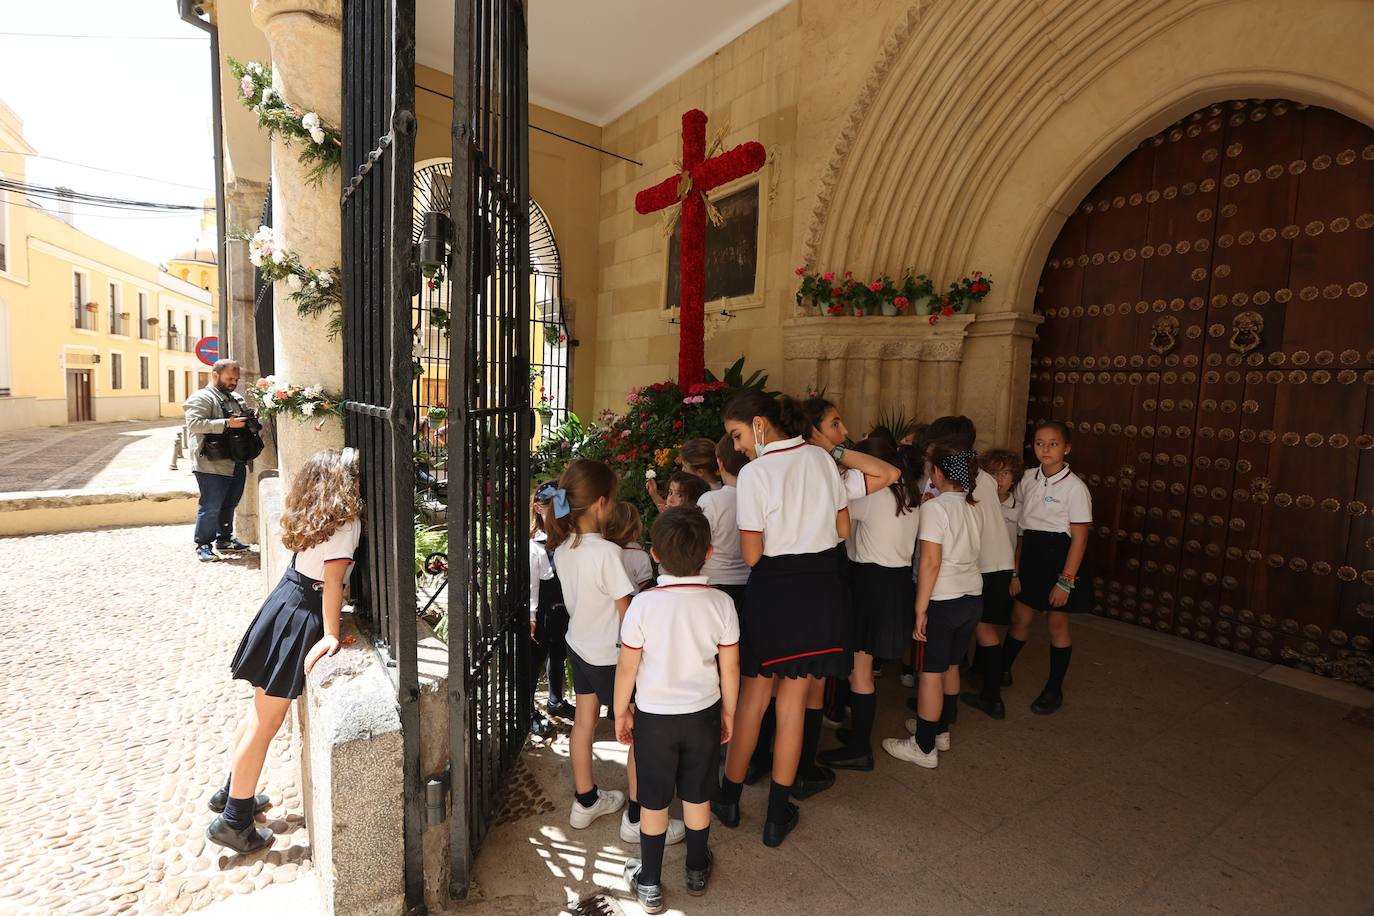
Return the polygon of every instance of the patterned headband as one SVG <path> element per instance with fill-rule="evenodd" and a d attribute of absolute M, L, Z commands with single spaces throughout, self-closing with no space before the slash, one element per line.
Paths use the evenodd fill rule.
<path fill-rule="evenodd" d="M 555 518 L 561 519 L 567 517 L 572 511 L 568 500 L 567 491 L 550 482 L 540 486 L 536 492 L 535 497 L 536 502 L 553 504 Z"/>
<path fill-rule="evenodd" d="M 973 488 L 974 470 L 977 466 L 977 454 L 972 448 L 954 454 L 945 456 L 937 465 L 949 480 L 958 485 L 966 492 L 972 492 Z"/>

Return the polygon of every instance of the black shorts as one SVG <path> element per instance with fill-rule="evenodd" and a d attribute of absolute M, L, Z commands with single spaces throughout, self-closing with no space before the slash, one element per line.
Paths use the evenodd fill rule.
<path fill-rule="evenodd" d="M 602 705 L 613 707 L 616 675 L 616 665 L 600 666 L 592 665 L 582 659 L 570 646 L 567 652 L 571 667 L 574 692 L 578 695 L 595 694 Z"/>
<path fill-rule="evenodd" d="M 980 623 L 1007 627 L 1011 622 L 1011 614 L 1012 598 L 1009 591 L 1012 575 L 1011 569 L 982 574 L 983 584 L 983 605 Z"/>
<path fill-rule="evenodd" d="M 930 601 L 928 609 L 923 663 L 921 670 L 925 673 L 942 673 L 958 663 L 966 653 L 977 623 L 981 617 L 982 596 L 963 596 L 956 598 Z"/>
<path fill-rule="evenodd" d="M 734 585 L 722 584 L 717 584 L 712 587 L 726 593 L 731 598 L 734 603 L 737 615 L 743 614 L 746 585 L 742 583 Z"/>
<path fill-rule="evenodd" d="M 1038 611 L 1044 612 L 1083 613 L 1091 612 L 1095 605 L 1094 589 L 1086 557 L 1078 572 L 1078 579 L 1064 606 L 1055 608 L 1048 602 L 1065 562 L 1072 542 L 1070 534 L 1026 529 L 1022 534 L 1020 569 L 1021 591 L 1016 600 Z"/>
<path fill-rule="evenodd" d="M 718 702 L 707 708 L 690 714 L 658 715 L 636 710 L 634 716 L 634 738 L 632 748 L 637 769 L 638 801 L 643 808 L 652 810 L 667 809 L 675 793 L 684 803 L 697 804 L 710 801 L 715 795 L 721 753 L 720 706 Z"/>

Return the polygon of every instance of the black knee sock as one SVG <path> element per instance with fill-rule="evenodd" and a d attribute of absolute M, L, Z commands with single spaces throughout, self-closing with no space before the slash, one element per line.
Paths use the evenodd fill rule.
<path fill-rule="evenodd" d="M 1010 671 L 1017 657 L 1026 643 L 1012 636 L 1008 633 L 1003 643 L 1003 671 Z"/>
<path fill-rule="evenodd" d="M 666 832 L 655 835 L 650 835 L 641 831 L 640 837 L 641 853 L 641 867 L 638 879 L 638 883 L 642 886 L 655 886 L 661 883 L 662 865 L 666 843 Z"/>
<path fill-rule="evenodd" d="M 767 821 L 775 823 L 784 823 L 788 818 L 788 807 L 792 785 L 781 785 L 772 780 L 770 787 L 767 811 Z"/>
<path fill-rule="evenodd" d="M 225 821 L 236 830 L 242 830 L 252 824 L 254 815 L 255 801 L 254 797 L 250 796 L 242 799 L 230 797 L 227 801 L 223 814 Z"/>
<path fill-rule="evenodd" d="M 627 813 L 628 819 L 631 824 L 635 824 L 639 823 L 641 814 L 641 804 L 637 801 L 627 801 Z"/>
<path fill-rule="evenodd" d="M 983 667 L 986 647 L 975 643 L 973 659 L 970 667 L 970 671 L 975 672 L 979 672 L 983 671 Z"/>
<path fill-rule="evenodd" d="M 852 713 L 852 733 L 848 746 L 856 750 L 871 751 L 871 740 L 876 712 L 876 693 L 851 693 Z"/>
<path fill-rule="evenodd" d="M 815 755 L 818 749 L 822 724 L 823 710 L 807 708 L 805 712 L 803 740 L 801 750 L 798 773 L 804 776 L 816 771 Z"/>
<path fill-rule="evenodd" d="M 592 788 L 587 792 L 577 792 L 576 795 L 577 802 L 584 807 L 590 807 L 597 802 L 599 794 L 598 787 L 594 784 Z"/>
<path fill-rule="evenodd" d="M 1001 692 L 1002 670 L 1004 651 L 1001 643 L 985 647 L 979 647 L 982 654 L 982 672 L 983 678 L 980 693 L 983 699 L 996 702 L 1002 701 Z"/>
<path fill-rule="evenodd" d="M 750 761 L 758 766 L 765 766 L 771 757 L 773 741 L 776 729 L 776 711 L 775 702 L 771 700 L 761 722 L 758 740 Z"/>
<path fill-rule="evenodd" d="M 230 791 L 231 787 L 232 779 L 232 771 L 230 771 L 226 777 L 225 784 L 224 782 L 223 790 L 227 796 Z"/>
<path fill-rule="evenodd" d="M 925 753 L 929 753 L 934 750 L 936 737 L 940 727 L 939 722 L 918 717 L 918 722 L 915 740 L 918 747 Z"/>
<path fill-rule="evenodd" d="M 742 793 L 744 783 L 731 781 L 728 777 L 723 776 L 721 780 L 720 787 L 717 798 L 718 802 L 729 805 L 739 803 Z"/>
<path fill-rule="evenodd" d="M 1052 646 L 1050 650 L 1050 673 L 1046 685 L 1046 689 L 1061 693 L 1063 688 L 1063 681 L 1071 660 L 1072 646 L 1058 647 Z"/>
<path fill-rule="evenodd" d="M 708 842 L 710 829 L 709 822 L 707 827 L 699 830 L 687 828 L 685 841 L 686 849 L 686 868 L 696 870 L 704 869 L 707 865 Z"/>
<path fill-rule="evenodd" d="M 829 711 L 831 719 L 838 722 L 843 719 L 845 711 L 850 708 L 850 703 L 852 694 L 847 679 L 834 679 L 833 702 Z"/>
<path fill-rule="evenodd" d="M 938 723 L 937 733 L 940 734 L 947 732 L 952 724 L 957 720 L 958 704 L 958 694 L 952 695 L 946 694 L 943 698 L 942 714 Z"/>

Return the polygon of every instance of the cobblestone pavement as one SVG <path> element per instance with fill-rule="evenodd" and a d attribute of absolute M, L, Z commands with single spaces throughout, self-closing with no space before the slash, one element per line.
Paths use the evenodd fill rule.
<path fill-rule="evenodd" d="M 121 489 L 196 489 L 189 458 L 181 460 L 177 471 L 169 470 L 175 432 L 183 423 L 177 418 L 156 421 L 100 423 L 29 429 L 6 433 L 0 440 L 0 493 L 66 489 L 116 488 Z"/>
<path fill-rule="evenodd" d="M 228 743 L 252 693 L 245 684 L 229 681 L 227 664 L 263 593 L 256 553 L 234 561 L 202 565 L 193 558 L 189 526 L 166 526 L 0 539 L 0 679 L 6 687 L 0 714 L 0 808 L 8 815 L 0 840 L 0 913 L 169 913 L 196 910 L 229 896 L 292 880 L 312 867 L 294 761 L 300 744 L 288 725 L 272 744 L 261 789 L 274 803 L 258 820 L 278 834 L 270 852 L 241 857 L 206 842 L 207 798 L 224 780 Z"/>

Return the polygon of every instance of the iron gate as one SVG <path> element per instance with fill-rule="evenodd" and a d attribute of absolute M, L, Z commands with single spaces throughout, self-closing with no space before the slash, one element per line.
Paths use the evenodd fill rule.
<path fill-rule="evenodd" d="M 528 444 L 532 431 L 530 388 L 527 45 L 524 4 L 516 0 L 470 0 L 460 3 L 455 16 L 452 221 L 452 318 L 449 403 L 450 425 L 450 720 L 453 816 L 451 820 L 451 896 L 466 896 L 472 861 L 496 814 L 502 787 L 523 745 L 530 720 L 527 556 L 529 480 Z"/>
<path fill-rule="evenodd" d="M 421 844 L 423 788 L 420 783 L 414 556 L 414 473 L 410 438 L 413 420 L 410 308 L 414 273 L 410 234 L 415 129 L 414 102 L 415 0 L 346 0 L 344 11 L 342 162 L 342 277 L 344 300 L 345 441 L 359 449 L 367 514 L 355 583 L 358 587 L 357 610 L 394 673 L 403 739 L 405 889 L 409 909 L 424 906 Z"/>

